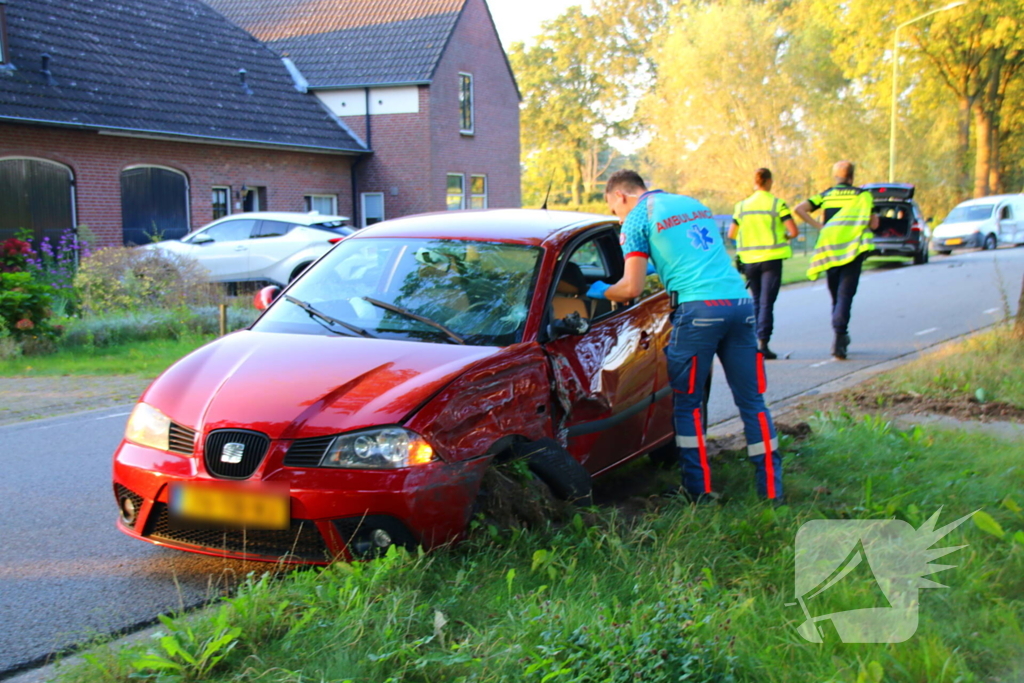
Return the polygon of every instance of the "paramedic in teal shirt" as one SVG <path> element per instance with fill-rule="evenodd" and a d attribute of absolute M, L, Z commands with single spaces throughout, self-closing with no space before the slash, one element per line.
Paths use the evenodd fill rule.
<path fill-rule="evenodd" d="M 766 387 L 763 356 L 759 353 L 755 334 L 756 316 L 751 298 L 726 251 L 710 209 L 691 197 L 647 190 L 644 181 L 635 171 L 621 170 L 612 175 L 606 186 L 605 198 L 611 210 L 622 222 L 621 241 L 625 259 L 624 277 L 614 284 L 594 282 L 586 296 L 627 303 L 642 294 L 650 260 L 673 300 L 672 333 L 666 352 L 674 402 L 674 422 L 682 474 L 683 490 L 691 501 L 700 502 L 716 497 L 704 437 L 706 416 L 702 414 L 702 391 L 717 353 L 744 424 L 748 454 L 755 467 L 757 493 L 777 503 L 782 499 L 782 469 L 775 428 L 763 397 Z"/>

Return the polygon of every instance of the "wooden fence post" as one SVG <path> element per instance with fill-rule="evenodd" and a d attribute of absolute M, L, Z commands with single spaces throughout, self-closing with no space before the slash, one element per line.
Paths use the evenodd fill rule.
<path fill-rule="evenodd" d="M 225 336 L 227 333 L 227 305 L 222 303 L 219 306 L 219 328 L 220 336 Z"/>

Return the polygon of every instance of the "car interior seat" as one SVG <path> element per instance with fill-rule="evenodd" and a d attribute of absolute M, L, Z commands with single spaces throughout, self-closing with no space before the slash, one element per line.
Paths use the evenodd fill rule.
<path fill-rule="evenodd" d="M 589 319 L 591 315 L 584 295 L 588 288 L 581 269 L 577 264 L 568 261 L 564 267 L 552 301 L 552 314 L 554 319 L 562 319 L 575 312 L 583 319 Z"/>

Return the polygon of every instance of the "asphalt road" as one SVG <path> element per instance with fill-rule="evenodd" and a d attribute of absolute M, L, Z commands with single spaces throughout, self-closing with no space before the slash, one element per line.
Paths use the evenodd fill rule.
<path fill-rule="evenodd" d="M 125 537 L 113 527 L 116 514 L 110 482 L 110 458 L 119 441 L 130 406 L 0 427 L 0 460 L 4 474 L 0 479 L 0 676 L 95 635 L 113 632 L 150 621 L 159 613 L 199 603 L 231 587 L 251 569 L 265 569 L 265 565 L 213 559 L 155 547 Z M 864 273 L 852 313 L 850 359 L 843 362 L 830 360 L 829 294 L 823 283 L 786 288 L 778 299 L 773 349 L 789 358 L 768 363 L 769 400 L 779 401 L 866 367 L 906 355 L 989 324 L 1003 316 L 1006 304 L 1013 313 L 1024 274 L 1024 248 L 958 254 L 920 266 L 897 265 Z M 711 423 L 720 422 L 736 414 L 720 369 L 711 400 Z"/>

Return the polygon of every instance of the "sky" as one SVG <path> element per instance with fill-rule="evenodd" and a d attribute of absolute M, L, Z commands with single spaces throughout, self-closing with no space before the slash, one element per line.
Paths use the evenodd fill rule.
<path fill-rule="evenodd" d="M 587 0 L 488 0 L 489 7 L 503 45 L 507 51 L 512 43 L 519 41 L 529 43 L 540 31 L 542 22 L 554 19 L 561 14 L 572 5 L 581 5 L 588 6 Z"/>

